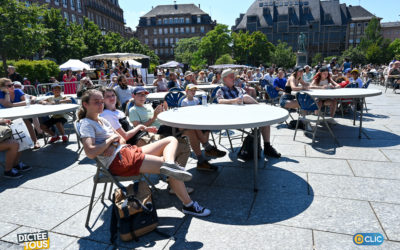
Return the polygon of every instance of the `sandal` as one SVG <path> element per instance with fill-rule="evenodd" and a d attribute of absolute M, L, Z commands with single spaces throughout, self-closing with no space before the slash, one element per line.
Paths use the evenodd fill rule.
<path fill-rule="evenodd" d="M 40 149 L 41 147 L 40 143 L 37 141 L 34 145 L 33 149 Z"/>

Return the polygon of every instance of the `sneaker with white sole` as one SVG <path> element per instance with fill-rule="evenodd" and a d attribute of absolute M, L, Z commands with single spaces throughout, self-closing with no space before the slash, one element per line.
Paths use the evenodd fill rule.
<path fill-rule="evenodd" d="M 23 175 L 20 173 L 19 173 L 17 169 L 13 168 L 9 171 L 4 171 L 4 177 L 10 179 L 17 179 L 22 177 Z"/>
<path fill-rule="evenodd" d="M 180 166 L 175 164 L 169 163 L 163 163 L 160 169 L 160 174 L 162 174 L 184 182 L 190 181 L 192 178 L 192 174 L 184 170 L 182 170 Z"/>
<path fill-rule="evenodd" d="M 190 206 L 189 207 L 183 206 L 182 211 L 183 213 L 196 216 L 203 217 L 207 216 L 211 214 L 211 211 L 208 209 L 198 204 L 198 202 L 194 201 L 193 200 L 193 204 Z"/>

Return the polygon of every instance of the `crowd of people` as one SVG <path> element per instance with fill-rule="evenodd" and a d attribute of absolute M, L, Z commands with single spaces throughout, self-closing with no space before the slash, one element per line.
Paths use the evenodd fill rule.
<path fill-rule="evenodd" d="M 34 96 L 28 96 L 23 92 L 24 86 L 30 85 L 29 80 L 23 78 L 10 65 L 8 78 L 0 78 L 0 108 L 9 108 L 27 105 L 26 98 L 32 103 L 47 105 L 54 105 L 73 102 L 71 98 L 65 95 L 72 93 L 81 98 L 81 108 L 78 113 L 82 141 L 86 155 L 90 158 L 98 158 L 114 175 L 127 176 L 136 175 L 140 173 L 163 174 L 168 177 L 170 194 L 176 194 L 183 204 L 182 212 L 199 216 L 208 216 L 211 211 L 190 198 L 189 194 L 195 190 L 191 187 L 187 187 L 184 183 L 192 178 L 191 174 L 184 169 L 192 150 L 197 159 L 196 169 L 200 171 L 217 171 L 219 167 L 209 162 L 211 158 L 225 157 L 226 153 L 209 143 L 211 131 L 183 130 L 161 125 L 157 115 L 169 109 L 166 102 L 152 103 L 147 100 L 148 91 L 142 86 L 152 84 L 143 82 L 142 76 L 127 68 L 120 66 L 109 71 L 109 78 L 103 70 L 99 70 L 97 76 L 98 82 L 94 84 L 87 71 L 77 72 L 68 71 L 63 75 L 61 84 L 54 77 L 50 78 L 52 95 L 38 102 Z M 400 84 L 400 61 L 394 61 L 386 68 L 374 68 L 370 64 L 357 70 L 348 59 L 340 66 L 334 59 L 328 64 L 313 67 L 308 66 L 291 69 L 278 68 L 274 65 L 267 67 L 262 66 L 252 69 L 248 68 L 216 70 L 210 69 L 196 72 L 177 70 L 157 70 L 153 84 L 157 92 L 166 92 L 172 89 L 178 89 L 186 92 L 180 106 L 192 106 L 202 103 L 196 96 L 198 84 L 216 84 L 221 86 L 214 95 L 218 104 L 256 104 L 263 100 L 262 91 L 256 82 L 264 80 L 275 89 L 280 96 L 279 106 L 288 109 L 298 109 L 299 105 L 291 92 L 312 89 L 343 88 L 350 84 L 362 87 L 371 74 L 386 72 L 388 79 L 396 89 Z M 36 149 L 41 147 L 38 141 L 38 135 L 42 131 L 50 135 L 49 144 L 59 141 L 68 142 L 68 138 L 65 133 L 64 126 L 68 118 L 64 114 L 24 120 Z M 31 167 L 19 161 L 18 144 L 14 139 L 0 142 L 0 151 L 6 151 L 6 159 L 4 176 L 10 178 L 18 178 L 22 176 L 21 172 L 28 171 Z M 264 144 L 264 153 L 266 157 L 280 158 L 281 154 L 272 146 L 270 126 L 259 128 Z M 320 106 L 324 105 L 329 107 L 331 117 L 334 118 L 338 103 L 336 99 L 317 102 Z M 8 124 L 12 121 L 1 119 L 0 124 Z"/>

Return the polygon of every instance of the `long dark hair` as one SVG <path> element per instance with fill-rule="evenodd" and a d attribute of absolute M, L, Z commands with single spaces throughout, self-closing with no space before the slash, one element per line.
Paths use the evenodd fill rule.
<path fill-rule="evenodd" d="M 316 84 L 319 85 L 321 80 L 322 76 L 321 76 L 323 72 L 327 72 L 325 71 L 321 72 L 319 72 L 313 77 L 315 78 L 313 78 Z M 328 75 L 327 79 L 330 84 L 332 82 L 332 78 L 330 73 L 328 70 Z"/>
<path fill-rule="evenodd" d="M 115 94 L 116 98 L 116 108 L 119 109 L 120 105 L 120 104 L 117 93 L 116 92 L 113 88 L 101 88 L 100 90 L 102 93 L 104 98 L 106 92 L 113 92 Z M 108 109 L 107 108 L 104 102 L 104 109 Z"/>
<path fill-rule="evenodd" d="M 122 84 L 123 79 L 126 79 L 126 76 L 124 75 L 120 75 L 119 77 L 118 75 L 117 82 L 121 89 L 126 89 L 129 87 L 126 85 Z"/>
<path fill-rule="evenodd" d="M 81 106 L 77 114 L 79 122 L 80 120 L 85 118 L 87 113 L 87 111 L 83 104 L 84 103 L 89 103 L 91 97 L 96 94 L 102 94 L 102 92 L 98 90 L 94 89 L 90 89 L 86 91 L 85 91 L 81 98 Z"/>

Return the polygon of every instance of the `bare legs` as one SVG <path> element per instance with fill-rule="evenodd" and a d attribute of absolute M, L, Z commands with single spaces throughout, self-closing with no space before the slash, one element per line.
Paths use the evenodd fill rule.
<path fill-rule="evenodd" d="M 5 171 L 9 171 L 15 166 L 18 164 L 18 161 L 20 153 L 18 151 L 19 145 L 17 141 L 13 140 L 8 140 L 1 143 L 0 144 L 0 151 L 6 151 L 5 170 Z"/>
<path fill-rule="evenodd" d="M 32 124 L 29 120 L 24 119 L 23 121 L 24 121 L 27 128 L 29 132 L 31 138 L 34 144 L 34 147 L 35 149 L 40 148 L 40 145 L 38 141 L 34 130 Z"/>

